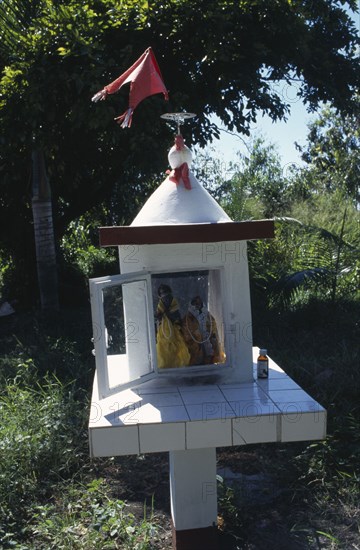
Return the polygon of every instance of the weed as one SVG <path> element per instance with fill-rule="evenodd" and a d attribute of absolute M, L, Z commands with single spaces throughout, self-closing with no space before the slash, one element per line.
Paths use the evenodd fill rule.
<path fill-rule="evenodd" d="M 124 501 L 112 499 L 108 495 L 109 489 L 103 479 L 95 479 L 85 487 L 81 484 L 65 485 L 51 504 L 39 506 L 35 509 L 29 529 L 29 535 L 37 540 L 37 549 L 48 550 L 52 549 L 61 550 L 89 550 L 121 549 L 126 550 L 150 550 L 157 529 L 152 520 L 152 514 L 147 521 L 145 508 L 143 521 L 137 522 L 133 514 L 127 511 L 127 505 Z"/>

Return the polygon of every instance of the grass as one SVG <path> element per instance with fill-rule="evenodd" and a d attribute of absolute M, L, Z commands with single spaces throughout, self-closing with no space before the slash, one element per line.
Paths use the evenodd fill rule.
<path fill-rule="evenodd" d="M 156 527 L 152 522 L 152 516 L 148 520 L 144 509 L 144 519 L 138 523 L 133 514 L 127 510 L 128 506 L 124 501 L 111 498 L 106 482 L 102 479 L 95 479 L 86 485 L 79 483 L 64 483 L 50 503 L 37 506 L 34 510 L 32 520 L 28 529 L 30 537 L 36 539 L 36 545 L 37 549 L 76 550 L 103 550 L 107 549 L 144 550 L 151 548 L 153 538 L 156 533 Z"/>
<path fill-rule="evenodd" d="M 92 368 L 90 311 L 80 308 L 64 312 L 51 323 L 34 314 L 19 314 L 9 324 L 0 326 L 0 548 L 23 550 L 61 549 L 84 550 L 110 549 L 139 550 L 164 550 L 163 530 L 169 523 L 154 512 L 162 507 L 168 519 L 168 502 L 161 493 L 168 494 L 166 455 L 91 461 L 88 456 L 87 423 Z M 259 550 L 276 546 L 277 550 L 356 549 L 360 547 L 360 506 L 358 492 L 360 477 L 360 414 L 358 398 L 360 390 L 358 343 L 360 339 L 360 306 L 356 303 L 325 303 L 315 302 L 292 311 L 270 311 L 254 316 L 254 340 L 265 335 L 270 355 L 297 381 L 329 411 L 329 435 L 324 442 L 277 445 L 261 445 L 219 450 L 218 461 L 245 475 L 259 475 L 263 497 L 260 501 L 242 487 L 230 486 L 219 478 L 220 541 L 222 549 Z M 143 501 L 152 494 L 155 501 L 144 507 Z M 131 489 L 129 477 L 134 477 Z"/>

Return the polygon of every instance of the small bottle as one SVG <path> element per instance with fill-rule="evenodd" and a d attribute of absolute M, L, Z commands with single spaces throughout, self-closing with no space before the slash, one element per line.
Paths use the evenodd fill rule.
<path fill-rule="evenodd" d="M 268 368 L 269 360 L 267 356 L 267 349 L 262 348 L 260 349 L 259 350 L 259 355 L 257 359 L 257 377 L 260 378 L 268 378 Z"/>

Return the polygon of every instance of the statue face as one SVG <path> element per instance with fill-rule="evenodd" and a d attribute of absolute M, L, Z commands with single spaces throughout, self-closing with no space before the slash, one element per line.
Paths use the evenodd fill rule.
<path fill-rule="evenodd" d="M 164 290 L 160 290 L 159 293 L 159 297 L 162 298 L 163 298 L 169 295 L 169 293 L 168 292 Z"/>
<path fill-rule="evenodd" d="M 158 289 L 158 295 L 161 299 L 162 298 L 166 296 L 171 295 L 171 288 L 167 285 L 160 285 Z"/>
<path fill-rule="evenodd" d="M 201 311 L 201 310 L 203 306 L 202 299 L 201 301 L 200 297 L 195 297 L 191 302 L 191 303 L 197 310 Z"/>

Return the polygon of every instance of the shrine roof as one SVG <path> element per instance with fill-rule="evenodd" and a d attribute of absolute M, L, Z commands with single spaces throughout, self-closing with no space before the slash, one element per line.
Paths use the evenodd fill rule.
<path fill-rule="evenodd" d="M 164 180 L 148 199 L 130 225 L 134 226 L 169 225 L 196 223 L 209 223 L 228 222 L 232 220 L 217 202 L 196 178 L 190 170 L 188 173 L 188 182 L 186 187 L 181 175 L 178 184 L 171 180 L 171 175 Z M 176 151 L 173 153 L 180 153 Z"/>

